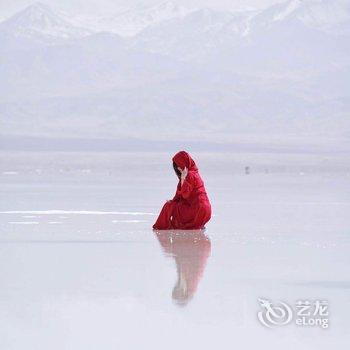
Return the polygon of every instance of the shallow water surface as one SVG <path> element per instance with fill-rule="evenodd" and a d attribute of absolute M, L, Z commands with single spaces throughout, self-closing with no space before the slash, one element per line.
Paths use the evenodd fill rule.
<path fill-rule="evenodd" d="M 176 182 L 167 154 L 99 154 L 3 153 L 0 171 L 1 187 L 0 216 L 0 349 L 141 349 L 211 348 L 314 349 L 344 348 L 349 342 L 350 282 L 348 270 L 350 266 L 349 215 L 350 204 L 349 169 L 345 159 L 326 160 L 324 155 L 258 155 L 248 154 L 226 155 L 199 154 L 195 155 L 203 175 L 213 207 L 214 216 L 205 231 L 154 231 L 150 228 L 163 202 L 174 194 Z M 328 302 L 329 327 L 325 329 L 319 326 L 299 326 L 295 324 L 297 304 L 300 300 L 315 302 L 319 300 Z M 294 316 L 290 324 L 267 327 L 258 322 L 258 313 L 264 310 L 259 299 L 277 304 L 281 300 L 291 307 Z M 244 174 L 247 163 L 250 167 L 250 175 Z"/>

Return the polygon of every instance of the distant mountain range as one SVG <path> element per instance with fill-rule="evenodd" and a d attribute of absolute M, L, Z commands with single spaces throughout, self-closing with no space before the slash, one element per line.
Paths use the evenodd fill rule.
<path fill-rule="evenodd" d="M 349 33 L 350 10 L 350 2 L 346 0 L 290 0 L 260 11 L 219 12 L 208 8 L 194 8 L 188 9 L 170 1 L 165 2 L 152 6 L 141 6 L 124 9 L 120 12 L 104 17 L 98 16 L 94 17 L 81 15 L 65 15 L 54 12 L 50 7 L 39 2 L 31 5 L 1 23 L 1 32 L 5 31 L 12 35 L 36 38 L 35 36 L 55 38 L 76 38 L 91 34 L 93 32 L 110 32 L 125 37 L 132 37 L 149 28 L 156 30 L 159 25 L 163 28 L 177 26 L 191 27 L 200 26 L 200 31 L 208 33 L 216 32 L 219 36 L 227 32 L 240 36 L 247 36 L 257 30 L 277 27 L 282 23 L 298 25 L 302 24 L 311 28 L 316 28 L 323 31 L 340 34 Z"/>
<path fill-rule="evenodd" d="M 84 27 L 91 28 L 98 32 L 101 31 L 111 32 L 122 36 L 129 37 L 136 35 L 146 28 L 150 26 L 177 18 L 181 19 L 193 11 L 170 1 L 166 1 L 154 6 L 139 6 L 123 9 L 118 12 L 108 16 L 93 16 L 95 17 L 81 15 L 71 16 L 68 17 L 71 22 Z"/>
<path fill-rule="evenodd" d="M 180 137 L 230 141 L 241 137 L 312 138 L 347 139 L 350 134 L 350 0 L 289 0 L 260 11 L 219 12 L 209 8 L 185 8 L 169 1 L 148 7 L 138 6 L 104 17 L 87 17 L 58 13 L 42 3 L 35 3 L 0 23 L 0 103 L 1 133 L 7 135 L 93 137 L 129 137 L 175 139 Z"/>
<path fill-rule="evenodd" d="M 40 3 L 34 3 L 34 4 L 26 8 L 0 24 L 0 30 L 1 34 L 6 34 L 14 38 L 24 38 L 36 41 L 66 39 L 77 38 L 92 34 L 92 30 L 81 28 L 70 23 L 70 22 L 53 11 L 47 6 Z"/>

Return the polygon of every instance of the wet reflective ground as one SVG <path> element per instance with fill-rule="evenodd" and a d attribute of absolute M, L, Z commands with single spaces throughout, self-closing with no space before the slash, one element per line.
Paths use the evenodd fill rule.
<path fill-rule="evenodd" d="M 267 156 L 241 155 L 221 157 L 204 154 L 197 155 L 213 206 L 215 215 L 205 231 L 152 231 L 151 226 L 163 201 L 172 196 L 176 180 L 167 161 L 168 155 L 92 154 L 71 155 L 63 154 L 2 154 L 1 171 L 0 232 L 0 349 L 156 349 L 199 348 L 326 349 L 333 347 L 341 349 L 349 343 L 350 285 L 349 273 L 350 261 L 349 219 L 350 195 L 348 167 L 344 159 L 324 160 L 326 156 Z M 295 313 L 290 324 L 274 326 L 270 329 L 258 322 L 258 311 L 264 311 L 258 299 L 286 302 L 295 312 L 297 300 L 324 300 L 328 302 L 329 328 L 295 325 Z M 245 174 L 246 161 L 250 166 L 250 175 Z"/>

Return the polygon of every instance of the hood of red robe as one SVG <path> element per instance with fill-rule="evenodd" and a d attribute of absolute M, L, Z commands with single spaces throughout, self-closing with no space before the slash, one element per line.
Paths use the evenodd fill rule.
<path fill-rule="evenodd" d="M 181 151 L 177 153 L 176 153 L 174 157 L 172 159 L 175 164 L 182 169 L 186 168 L 185 167 L 190 171 L 198 171 L 198 169 L 194 161 L 189 154 L 185 151 Z"/>

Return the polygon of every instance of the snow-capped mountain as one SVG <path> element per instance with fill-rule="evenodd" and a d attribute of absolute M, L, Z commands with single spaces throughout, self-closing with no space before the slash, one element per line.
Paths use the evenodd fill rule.
<path fill-rule="evenodd" d="M 235 13 L 214 10 L 207 8 L 204 8 L 193 11 L 182 18 L 177 18 L 164 22 L 159 23 L 145 29 L 138 35 L 133 40 L 132 46 L 140 50 L 146 50 L 180 58 L 186 60 L 205 55 L 226 46 L 232 47 L 244 37 L 249 31 L 249 24 L 251 19 L 256 13 L 256 11 L 242 11 Z"/>
<path fill-rule="evenodd" d="M 93 137 L 104 136 L 120 137 L 124 136 L 183 135 L 195 124 L 200 140 L 203 134 L 228 140 L 243 134 L 268 135 L 323 135 L 348 137 L 350 133 L 349 114 L 350 39 L 349 0 L 289 0 L 259 11 L 242 11 L 238 12 L 218 11 L 207 8 L 187 10 L 168 2 L 157 6 L 129 8 L 107 18 L 84 22 L 84 30 L 75 20 L 52 11 L 46 6 L 38 4 L 24 10 L 0 24 L 1 59 L 0 70 L 0 116 L 5 122 L 0 133 L 29 135 Z M 23 45 L 25 37 L 41 43 L 38 45 Z"/>
<path fill-rule="evenodd" d="M 272 6 L 258 15 L 254 19 L 254 24 L 264 27 L 272 27 L 281 23 L 294 24 L 301 24 L 324 31 L 337 32 L 337 28 L 350 20 L 350 2 L 347 0 L 291 0 Z"/>
<path fill-rule="evenodd" d="M 0 33 L 5 33 L 13 37 L 24 38 L 30 39 L 36 41 L 47 41 L 61 39 L 72 39 L 86 36 L 92 33 L 91 30 L 78 27 L 73 25 L 64 19 L 47 6 L 41 3 L 34 3 L 10 18 L 0 23 Z"/>
<path fill-rule="evenodd" d="M 232 55 L 236 59 L 242 57 L 239 53 L 250 48 L 243 59 L 243 62 L 259 57 L 255 54 L 259 51 L 263 53 L 260 57 L 264 58 L 268 54 L 279 53 L 271 61 L 282 60 L 284 53 L 290 52 L 291 43 L 302 51 L 296 53 L 302 55 L 305 48 L 308 56 L 320 52 L 319 47 L 324 45 L 327 40 L 333 41 L 328 35 L 334 35 L 350 33 L 350 10 L 349 1 L 339 0 L 289 0 L 260 11 L 221 12 L 210 9 L 201 9 L 193 11 L 185 16 L 158 23 L 146 28 L 133 39 L 133 46 L 140 50 L 147 50 L 187 60 L 193 59 L 202 61 L 213 55 L 217 61 L 224 52 L 226 56 Z M 328 42 L 323 49 L 327 51 Z M 238 46 L 242 48 L 237 51 Z"/>
<path fill-rule="evenodd" d="M 153 50 L 152 46 L 165 46 L 163 52 L 169 51 L 168 47 L 172 42 L 188 48 L 186 41 L 191 41 L 195 46 L 199 46 L 198 39 L 208 40 L 206 46 L 210 45 L 211 40 L 219 43 L 228 40 L 234 40 L 239 36 L 248 36 L 262 30 L 285 25 L 304 25 L 314 29 L 337 33 L 347 32 L 350 20 L 350 2 L 346 0 L 289 0 L 260 11 L 251 10 L 231 12 L 217 11 L 207 8 L 189 9 L 170 1 L 151 6 L 136 6 L 121 10 L 114 14 L 102 17 L 81 14 L 73 16 L 58 14 L 44 4 L 35 3 L 6 20 L 0 23 L 0 32 L 8 32 L 11 36 L 33 38 L 44 40 L 58 38 L 65 39 L 77 38 L 101 31 L 114 33 L 129 38 L 140 36 L 140 41 Z"/>
<path fill-rule="evenodd" d="M 78 15 L 70 18 L 72 22 L 82 26 L 91 28 L 96 31 L 106 31 L 115 33 L 122 36 L 129 37 L 136 35 L 146 28 L 150 27 L 156 24 L 176 18 L 183 18 L 194 10 L 189 9 L 170 1 L 166 1 L 156 5 L 150 6 L 142 6 L 132 7 L 108 16 L 96 17 Z"/>

